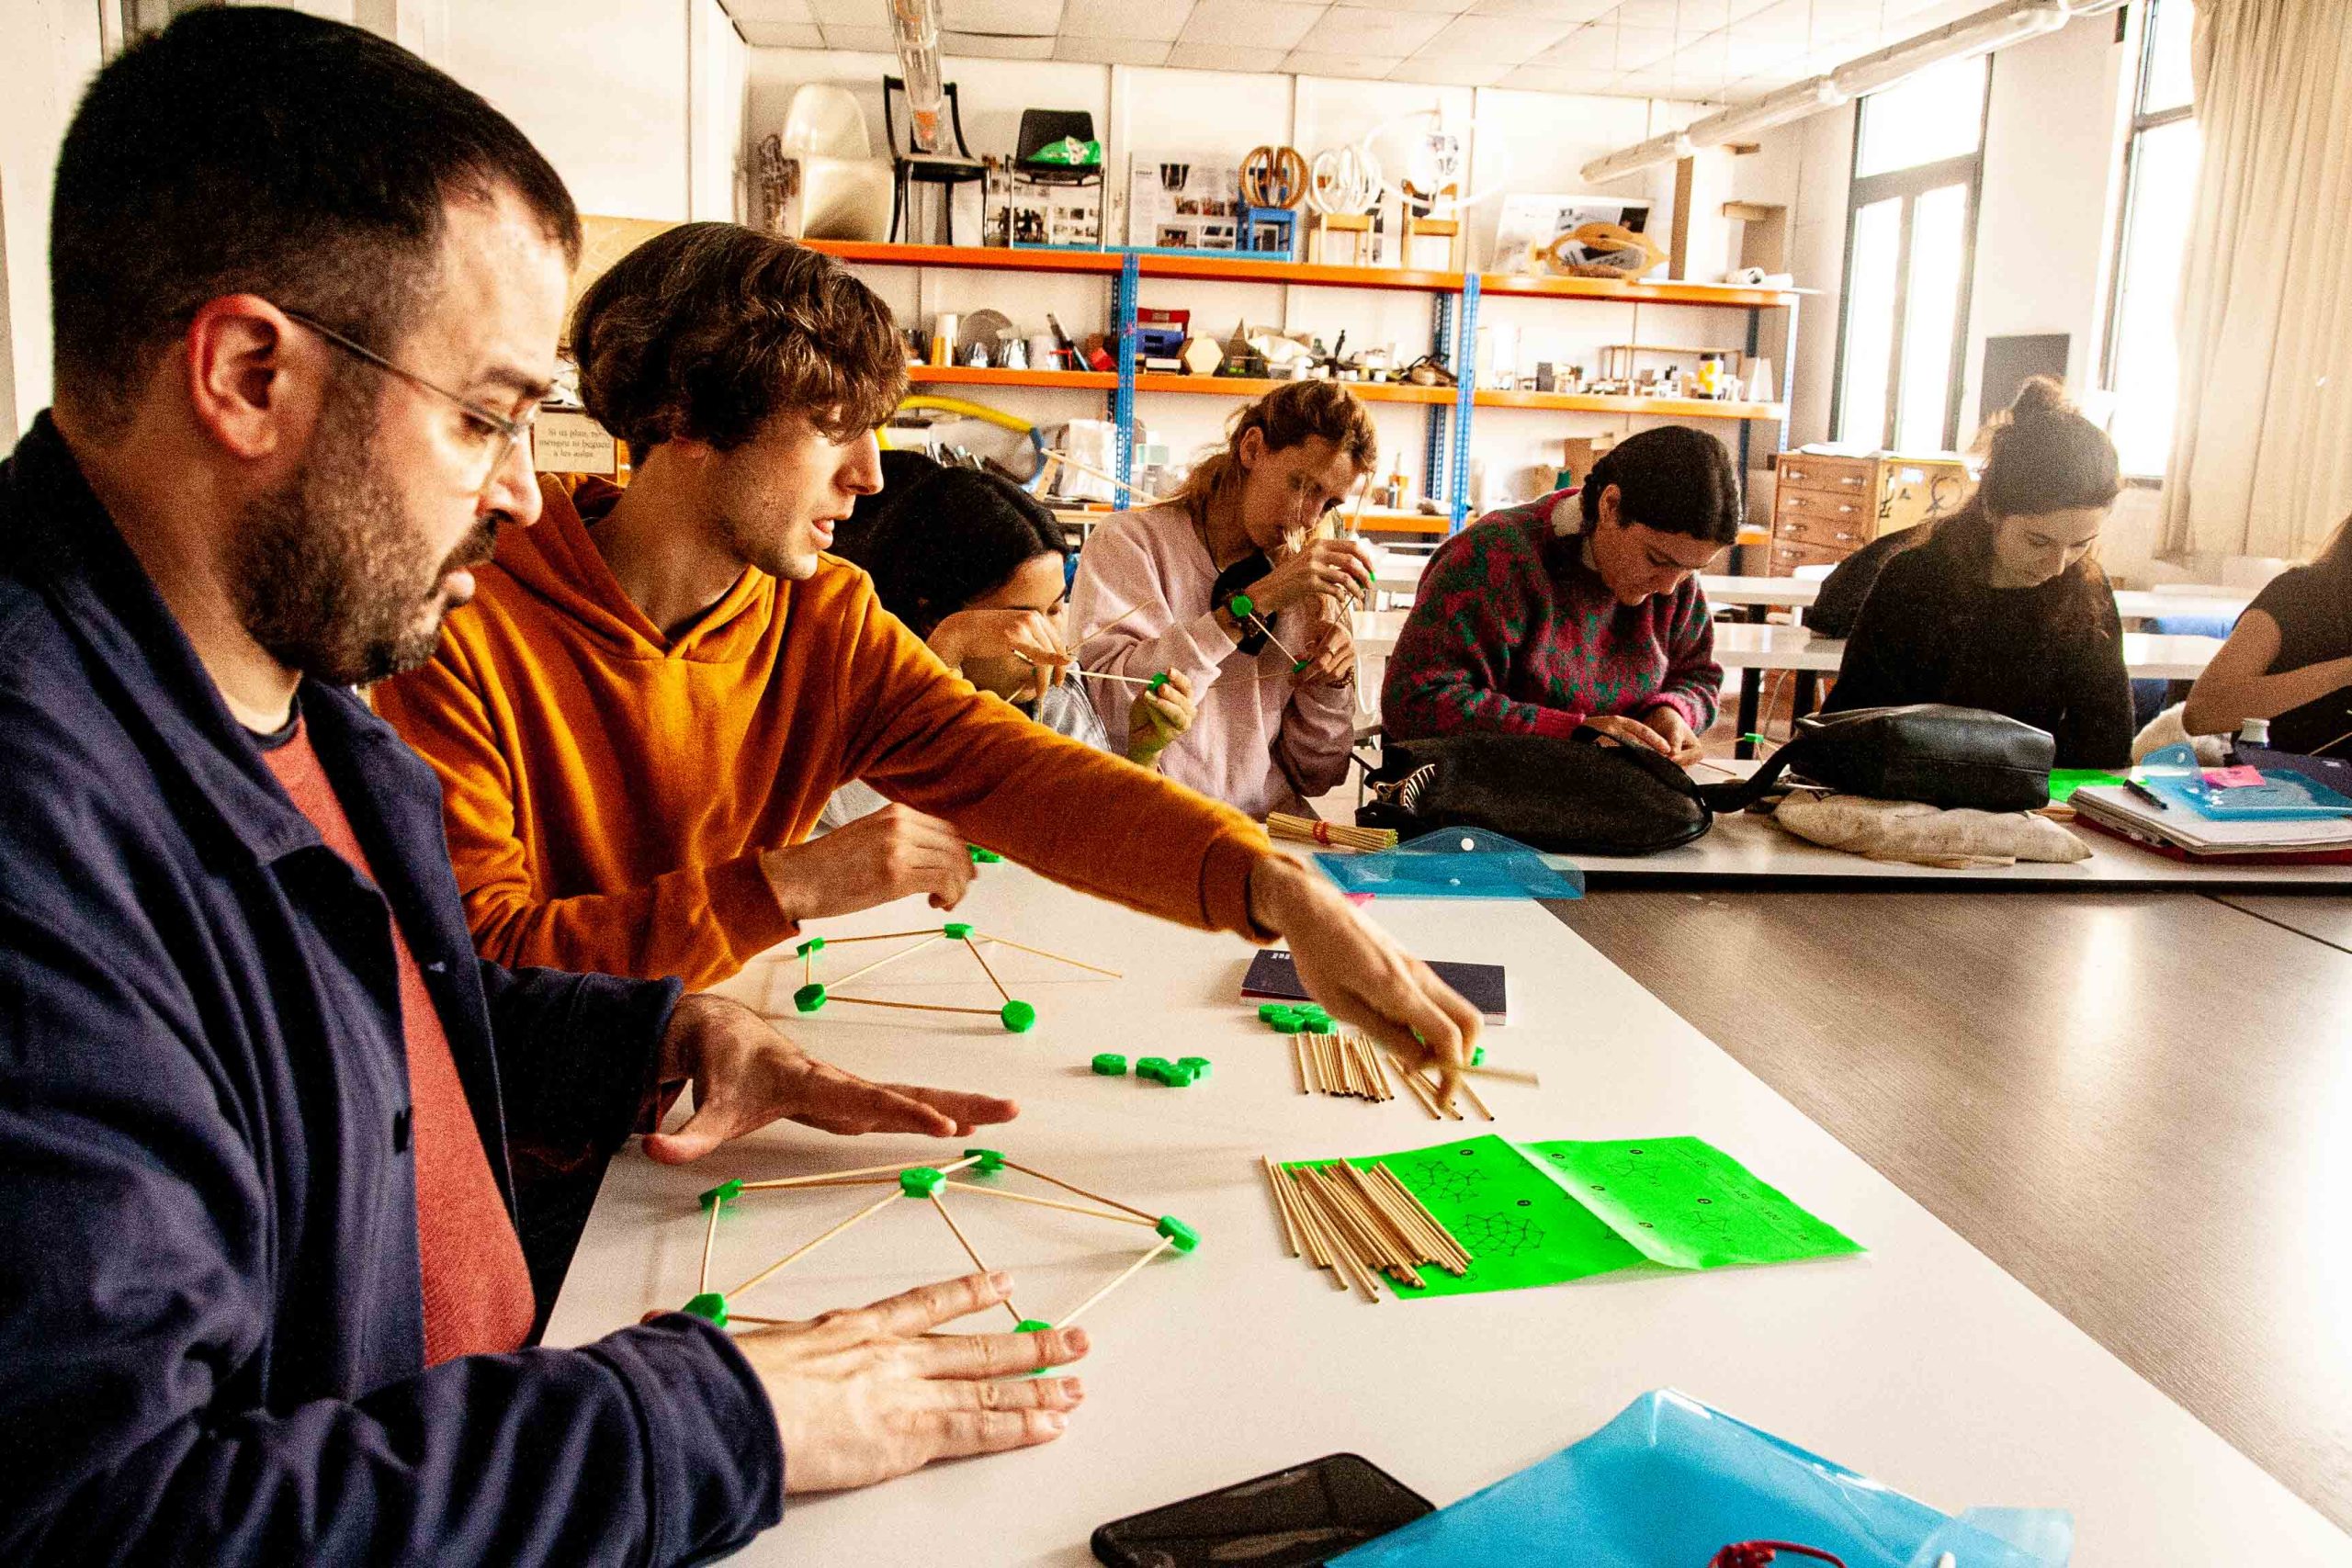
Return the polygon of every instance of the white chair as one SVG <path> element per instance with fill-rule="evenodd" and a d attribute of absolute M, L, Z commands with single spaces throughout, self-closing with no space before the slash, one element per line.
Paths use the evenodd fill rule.
<path fill-rule="evenodd" d="M 880 242 L 888 235 L 894 186 L 889 162 L 874 158 L 865 114 L 852 92 L 834 84 L 804 84 L 795 92 L 782 131 L 762 153 L 778 164 L 782 192 L 769 220 L 779 232 L 800 238 Z"/>

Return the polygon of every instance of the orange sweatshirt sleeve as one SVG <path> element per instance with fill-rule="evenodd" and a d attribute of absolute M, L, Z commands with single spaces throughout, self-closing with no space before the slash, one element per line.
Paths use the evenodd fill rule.
<path fill-rule="evenodd" d="M 1262 828 L 1244 815 L 1125 760 L 1047 730 L 948 671 L 925 645 L 881 608 L 863 576 L 846 608 L 838 658 L 839 713 L 854 716 L 846 741 L 845 771 L 905 804 L 951 821 L 974 843 L 997 851 L 1066 886 L 1177 923 L 1269 940 L 1249 917 L 1248 882 L 1254 864 L 1272 852 Z"/>
<path fill-rule="evenodd" d="M 778 904 L 755 851 L 715 864 L 684 866 L 623 891 L 560 897 L 541 896 L 532 847 L 522 831 L 511 714 L 487 695 L 496 685 L 482 676 L 460 637 L 447 631 L 435 656 L 426 664 L 373 688 L 374 705 L 440 775 L 450 855 L 478 953 L 501 964 L 631 975 L 641 977 L 680 976 L 691 989 L 716 984 L 738 972 L 752 957 L 797 931 Z"/>

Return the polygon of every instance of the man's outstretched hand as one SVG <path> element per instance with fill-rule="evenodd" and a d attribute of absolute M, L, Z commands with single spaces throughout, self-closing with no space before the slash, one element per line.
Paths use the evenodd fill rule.
<path fill-rule="evenodd" d="M 644 1140 L 647 1154 L 660 1163 L 687 1163 L 779 1119 L 837 1134 L 902 1133 L 946 1138 L 967 1136 L 981 1126 L 1011 1121 L 1019 1113 L 1015 1102 L 992 1096 L 915 1086 L 875 1084 L 808 1055 L 756 1014 L 739 1004 L 704 994 L 681 998 L 662 1043 L 662 1082 L 692 1081 L 695 1111 L 677 1133 L 650 1134 Z"/>

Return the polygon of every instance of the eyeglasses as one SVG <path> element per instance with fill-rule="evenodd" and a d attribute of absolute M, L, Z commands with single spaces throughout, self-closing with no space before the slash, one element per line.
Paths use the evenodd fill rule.
<path fill-rule="evenodd" d="M 458 409 L 481 441 L 487 444 L 488 460 L 475 491 L 485 492 L 514 450 L 530 433 L 537 415 L 520 420 L 502 415 L 405 368 L 303 312 L 278 307 L 283 314 L 317 333 L 328 343 L 379 369 L 446 400 Z"/>

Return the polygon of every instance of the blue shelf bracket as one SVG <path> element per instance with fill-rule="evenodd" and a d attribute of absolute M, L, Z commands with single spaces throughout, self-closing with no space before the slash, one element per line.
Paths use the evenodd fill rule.
<path fill-rule="evenodd" d="M 1459 532 L 1466 522 L 1470 504 L 1468 486 L 1471 430 L 1476 388 L 1475 347 L 1480 293 L 1480 276 L 1474 271 L 1464 276 L 1453 369 L 1457 379 L 1452 459 L 1449 477 L 1452 494 L 1450 532 Z"/>
<path fill-rule="evenodd" d="M 1122 510 L 1129 505 L 1135 441 L 1136 355 L 1139 268 L 1138 257 L 1131 252 L 1124 255 L 1114 288 L 1114 311 L 1117 383 L 1113 394 L 1111 415 L 1114 429 L 1114 470 L 1121 489 L 1113 504 Z"/>
<path fill-rule="evenodd" d="M 1423 473 L 1425 493 L 1434 500 L 1446 494 L 1446 448 L 1450 412 L 1449 406 L 1434 402 L 1429 406 L 1426 417 Z M 1442 358 L 1450 358 L 1453 299 L 1450 294 L 1439 293 L 1432 297 L 1432 319 L 1430 353 Z"/>

